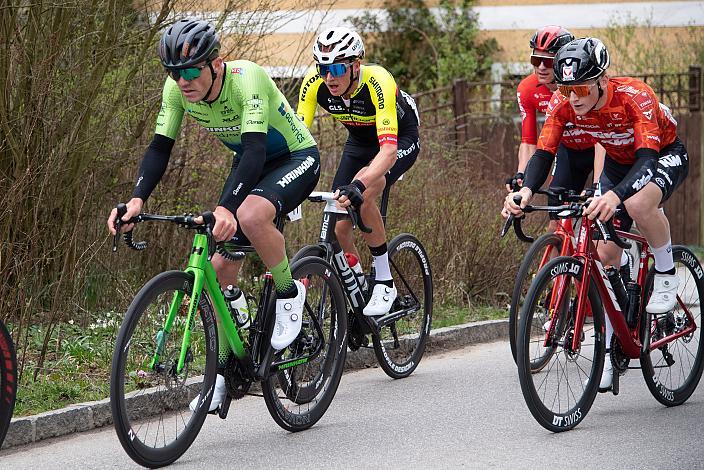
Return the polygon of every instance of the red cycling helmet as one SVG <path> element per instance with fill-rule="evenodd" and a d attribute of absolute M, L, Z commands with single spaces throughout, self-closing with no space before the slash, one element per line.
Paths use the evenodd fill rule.
<path fill-rule="evenodd" d="M 568 30 L 556 25 L 548 25 L 536 31 L 530 41 L 530 46 L 534 53 L 538 51 L 552 54 L 556 54 L 559 49 L 563 46 L 574 40 L 574 36 Z"/>

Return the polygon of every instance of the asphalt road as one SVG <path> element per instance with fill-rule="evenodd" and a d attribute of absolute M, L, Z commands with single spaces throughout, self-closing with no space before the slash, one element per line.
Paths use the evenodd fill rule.
<path fill-rule="evenodd" d="M 394 382 L 377 368 L 346 374 L 328 412 L 316 426 L 302 433 L 292 434 L 280 429 L 269 416 L 262 398 L 249 397 L 234 403 L 227 420 L 209 416 L 198 438 L 182 458 L 174 464 L 175 468 L 394 468 L 571 468 L 704 468 L 704 384 L 700 386 L 687 403 L 677 408 L 665 408 L 652 398 L 638 370 L 632 370 L 621 378 L 621 395 L 600 394 L 586 419 L 574 430 L 558 434 L 549 433 L 534 421 L 523 400 L 516 370 L 506 341 L 474 346 L 425 358 L 412 377 Z M 8 449 L 0 453 L 0 469 L 135 468 L 135 464 L 126 456 L 112 427 L 41 442 L 32 446 Z"/>

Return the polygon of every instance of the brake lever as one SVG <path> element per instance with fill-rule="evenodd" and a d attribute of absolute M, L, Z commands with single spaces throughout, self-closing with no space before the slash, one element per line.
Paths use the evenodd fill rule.
<path fill-rule="evenodd" d="M 122 203 L 118 203 L 116 207 L 117 211 L 117 215 L 114 222 L 115 234 L 113 237 L 112 252 L 116 252 L 117 250 L 119 236 L 121 227 L 123 223 L 121 219 L 126 213 L 127 209 L 126 204 Z"/>
<path fill-rule="evenodd" d="M 216 251 L 216 243 L 213 235 L 212 230 L 215 224 L 215 219 L 214 215 L 212 211 L 206 211 L 201 214 L 204 222 L 207 240 L 208 250 L 208 261 L 211 260 Z"/>

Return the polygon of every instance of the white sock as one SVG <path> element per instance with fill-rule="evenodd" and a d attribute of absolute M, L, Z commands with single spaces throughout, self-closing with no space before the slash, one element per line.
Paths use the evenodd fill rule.
<path fill-rule="evenodd" d="M 661 273 L 669 271 L 674 269 L 674 263 L 673 259 L 672 250 L 671 239 L 666 244 L 661 247 L 657 248 L 651 247 L 654 256 L 655 262 L 655 270 Z"/>
<path fill-rule="evenodd" d="M 378 256 L 373 256 L 373 265 L 375 269 L 375 280 L 380 281 L 387 281 L 392 279 L 392 276 L 390 270 L 388 258 L 388 251 L 382 255 Z"/>

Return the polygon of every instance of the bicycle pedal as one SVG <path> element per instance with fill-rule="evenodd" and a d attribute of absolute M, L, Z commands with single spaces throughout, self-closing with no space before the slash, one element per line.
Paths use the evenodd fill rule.
<path fill-rule="evenodd" d="M 222 419 L 226 419 L 232 399 L 230 395 L 228 394 L 227 394 L 224 400 L 221 404 L 217 409 L 217 413 L 220 418 Z"/>
<path fill-rule="evenodd" d="M 619 389 L 619 379 L 620 373 L 619 375 L 618 371 L 614 370 L 611 391 L 614 396 L 618 395 L 620 390 Z"/>

